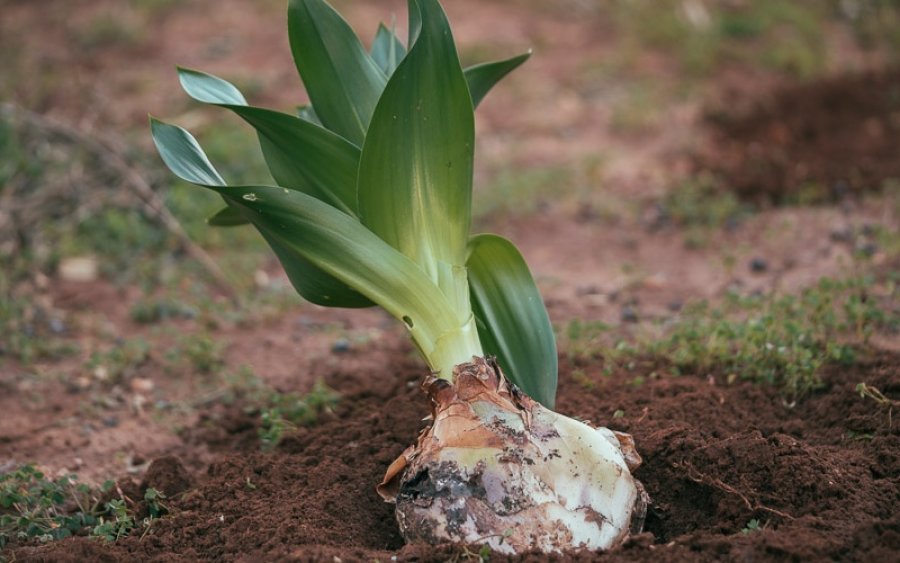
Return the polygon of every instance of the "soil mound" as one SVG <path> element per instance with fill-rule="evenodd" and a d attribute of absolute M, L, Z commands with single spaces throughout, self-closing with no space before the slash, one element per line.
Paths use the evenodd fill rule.
<path fill-rule="evenodd" d="M 633 371 L 601 376 L 602 365 L 563 365 L 558 411 L 632 433 L 645 463 L 636 473 L 653 498 L 644 533 L 602 559 L 610 561 L 689 561 L 718 559 L 765 560 L 890 560 L 900 552 L 900 517 L 896 506 L 900 487 L 900 430 L 884 407 L 855 393 L 854 386 L 863 380 L 892 397 L 900 393 L 899 356 L 881 354 L 848 368 L 832 368 L 825 375 L 826 388 L 794 407 L 787 407 L 775 391 L 746 383 L 723 385 L 704 376 L 649 377 L 636 387 Z M 78 537 L 42 546 L 19 546 L 12 554 L 18 561 L 173 561 L 222 560 L 361 561 L 365 560 L 440 561 L 476 558 L 477 546 L 469 553 L 453 547 L 403 546 L 390 506 L 379 499 L 374 488 L 388 464 L 414 439 L 427 412 L 417 365 L 402 363 L 396 375 L 379 379 L 367 374 L 333 377 L 326 382 L 344 393 L 338 408 L 313 428 L 301 428 L 285 438 L 274 452 L 262 453 L 243 410 L 234 415 L 244 421 L 215 439 L 220 458 L 192 481 L 179 461 L 168 457 L 154 463 L 144 482 L 174 493 L 166 502 L 170 512 L 141 537 L 129 537 L 113 545 Z M 517 558 L 523 561 L 596 560 L 597 554 L 575 553 L 553 558 L 537 554 Z M 593 380 L 596 387 L 585 388 L 583 375 L 576 381 L 571 375 L 576 368 Z M 201 440 L 203 433 L 189 434 L 187 440 Z M 510 560 L 492 554 L 491 561 Z"/>
<path fill-rule="evenodd" d="M 751 104 L 710 111 L 708 117 L 714 141 L 699 159 L 699 167 L 728 179 L 726 188 L 733 190 L 743 199 L 757 203 L 777 203 L 797 201 L 825 201 L 883 187 L 885 181 L 900 179 L 900 159 L 896 148 L 900 145 L 900 69 L 895 68 L 854 75 L 844 75 L 782 88 Z"/>

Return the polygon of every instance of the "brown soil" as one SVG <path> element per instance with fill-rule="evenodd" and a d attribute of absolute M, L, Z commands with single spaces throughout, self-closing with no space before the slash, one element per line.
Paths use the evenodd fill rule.
<path fill-rule="evenodd" d="M 825 80 L 784 87 L 738 111 L 733 110 L 734 104 L 742 104 L 746 98 L 728 100 L 729 110 L 711 112 L 708 116 L 716 141 L 700 160 L 700 166 L 727 177 L 727 185 L 743 198 L 756 202 L 781 202 L 802 199 L 835 199 L 863 191 L 880 189 L 886 180 L 900 179 L 900 163 L 896 148 L 900 142 L 900 69 L 895 68 L 858 74 L 842 75 Z"/>
<path fill-rule="evenodd" d="M 633 433 L 645 464 L 635 473 L 653 496 L 645 533 L 604 559 L 691 561 L 704 559 L 889 561 L 900 549 L 900 518 L 897 513 L 900 477 L 900 427 L 889 428 L 888 412 L 853 392 L 856 383 L 864 379 L 890 396 L 900 392 L 899 356 L 875 353 L 852 369 L 830 369 L 825 373 L 826 389 L 790 409 L 773 390 L 746 383 L 728 386 L 702 376 L 658 377 L 634 388 L 632 371 L 601 377 L 598 365 L 563 365 L 558 411 Z M 398 358 L 394 375 L 356 372 L 334 374 L 326 381 L 344 392 L 339 408 L 317 426 L 291 433 L 272 454 L 259 452 L 254 420 L 237 407 L 226 413 L 206 413 L 215 420 L 216 432 L 198 429 L 185 434 L 187 443 L 208 442 L 221 454 L 196 480 L 172 457 L 154 462 L 141 486 L 154 486 L 171 493 L 170 514 L 157 522 L 145 536 L 128 538 L 114 545 L 82 538 L 38 547 L 20 547 L 12 553 L 19 560 L 45 561 L 208 560 L 243 561 L 263 560 L 342 561 L 368 560 L 439 561 L 466 556 L 460 549 L 403 546 L 391 510 L 373 489 L 388 463 L 414 440 L 428 407 L 418 386 L 422 370 L 417 363 Z M 589 391 L 569 375 L 576 367 L 591 375 L 598 387 Z M 569 554 L 555 560 L 595 559 L 597 554 Z M 759 520 L 761 531 L 743 532 L 751 519 Z M 521 560 L 545 560 L 535 554 Z"/>
<path fill-rule="evenodd" d="M 374 491 L 387 466 L 416 436 L 429 409 L 418 385 L 425 371 L 399 330 L 378 312 L 326 310 L 301 303 L 270 315 L 205 328 L 199 320 L 177 320 L 149 329 L 130 320 L 129 309 L 141 295 L 140 288 L 51 280 L 41 299 L 66 322 L 63 338 L 81 345 L 83 355 L 26 367 L 4 358 L 0 368 L 0 470 L 27 461 L 95 483 L 119 474 L 123 492 L 137 499 L 148 486 L 166 492 L 169 512 L 146 534 L 111 545 L 81 537 L 48 545 L 14 545 L 0 554 L 18 561 L 193 561 L 197 560 L 404 561 L 478 560 L 459 548 L 403 546 L 391 510 Z M 710 230 L 708 246 L 687 249 L 679 225 L 653 230 L 634 208 L 664 196 L 695 150 L 706 151 L 700 162 L 754 202 L 795 199 L 804 183 L 819 183 L 828 196 L 863 190 L 899 176 L 898 70 L 784 88 L 742 110 L 735 99 L 711 121 L 712 140 L 697 127 L 697 102 L 665 102 L 638 131 L 612 132 L 616 101 L 631 97 L 599 69 L 615 51 L 600 15 L 541 2 L 446 1 L 459 42 L 503 57 L 536 45 L 536 56 L 478 109 L 480 174 L 527 165 L 574 166 L 586 158 L 602 157 L 603 166 L 583 172 L 585 198 L 551 192 L 552 204 L 527 217 L 502 217 L 485 227 L 514 239 L 535 272 L 555 324 L 578 318 L 624 325 L 624 308 L 645 319 L 667 319 L 682 305 L 697 299 L 718 299 L 729 287 L 745 292 L 793 292 L 825 276 L 842 277 L 856 268 L 856 247 L 872 248 L 872 264 L 884 260 L 886 251 L 874 245 L 874 226 L 896 231 L 898 210 L 889 198 L 854 199 L 840 206 L 767 210 L 725 230 Z M 900 553 L 900 417 L 853 391 L 862 380 L 895 399 L 900 395 L 900 344 L 892 342 L 850 368 L 829 368 L 824 389 L 789 409 L 775 391 L 745 383 L 726 385 L 701 372 L 673 378 L 657 365 L 603 376 L 603 361 L 561 367 L 558 411 L 632 433 L 645 463 L 637 472 L 653 500 L 644 533 L 603 560 L 807 560 L 890 561 Z M 122 45 L 72 48 L 81 20 L 98 21 L 113 0 L 54 1 L 54 9 L 35 9 L 30 2 L 8 2 L 0 23 L 0 43 L 22 57 L 10 91 L 21 105 L 103 132 L 141 123 L 136 142 L 146 144 L 145 122 L 148 109 L 180 123 L 208 123 L 208 114 L 186 105 L 171 66 L 178 63 L 265 85 L 252 101 L 285 109 L 303 99 L 282 28 L 283 2 L 253 4 L 232 0 L 192 2 L 186 9 L 165 9 L 123 30 L 134 34 Z M 243 363 L 280 392 L 306 392 L 319 376 L 343 396 L 335 412 L 288 436 L 273 453 L 261 453 L 253 402 L 225 404 L 222 379 Z M 206 376 L 167 371 L 164 355 L 179 337 L 206 329 L 227 344 L 223 374 Z M 136 335 L 152 343 L 149 359 L 119 384 L 95 382 L 84 367 L 87 352 Z M 375 20 L 405 10 L 401 0 L 345 4 L 357 29 L 373 30 Z M 636 59 L 631 72 L 668 86 L 679 73 L 656 54 Z M 742 99 L 771 85 L 771 76 L 739 70 Z M 336 332 L 354 343 L 349 353 L 332 352 Z M 596 560 L 598 554 L 568 554 L 555 560 Z M 764 272 L 748 267 L 756 257 L 766 260 Z M 762 530 L 742 532 L 755 519 Z"/>

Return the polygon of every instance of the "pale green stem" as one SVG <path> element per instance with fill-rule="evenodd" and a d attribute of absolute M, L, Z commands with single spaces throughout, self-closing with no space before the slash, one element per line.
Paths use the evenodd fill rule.
<path fill-rule="evenodd" d="M 467 274 L 467 269 L 463 266 L 455 266 L 442 262 L 437 262 L 435 270 L 437 279 L 435 280 L 457 317 L 455 326 L 446 328 L 433 343 L 430 352 L 424 353 L 428 363 L 438 376 L 449 381 L 453 381 L 453 368 L 459 364 L 472 361 L 473 356 L 482 356 L 483 353 L 471 307 Z"/>
<path fill-rule="evenodd" d="M 437 339 L 431 352 L 427 357 L 430 366 L 437 372 L 437 376 L 448 381 L 453 381 L 453 368 L 460 364 L 472 361 L 474 356 L 484 356 L 478 335 L 474 316 L 470 314 L 468 319 L 463 325 L 452 331 L 443 334 Z"/>

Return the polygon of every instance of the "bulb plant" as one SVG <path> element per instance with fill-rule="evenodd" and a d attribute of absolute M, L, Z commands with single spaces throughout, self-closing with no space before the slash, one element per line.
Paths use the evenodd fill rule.
<path fill-rule="evenodd" d="M 275 185 L 227 185 L 193 137 L 183 129 L 151 118 L 152 136 L 163 160 L 179 178 L 220 193 L 226 205 L 208 221 L 215 226 L 253 225 L 268 242 L 299 294 L 311 303 L 331 307 L 359 308 L 378 305 L 402 323 L 431 370 L 423 384 L 433 410 L 430 425 L 389 468 L 377 491 L 396 506 L 397 521 L 407 541 L 479 543 L 503 553 L 611 548 L 641 527 L 647 499 L 631 472 L 640 462 L 629 436 L 586 424 L 553 412 L 557 380 L 556 344 L 547 312 L 525 261 L 510 241 L 492 234 L 470 235 L 474 144 L 474 109 L 499 80 L 526 60 L 530 54 L 462 69 L 445 12 L 436 0 L 409 0 L 409 36 L 406 46 L 382 24 L 368 52 L 343 18 L 323 0 L 290 0 L 288 12 L 290 47 L 311 103 L 290 114 L 249 106 L 237 87 L 220 78 L 183 67 L 177 71 L 184 91 L 195 100 L 229 109 L 255 128 Z"/>

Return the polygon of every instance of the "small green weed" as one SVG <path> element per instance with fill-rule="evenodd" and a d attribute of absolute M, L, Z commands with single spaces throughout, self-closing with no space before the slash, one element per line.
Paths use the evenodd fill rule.
<path fill-rule="evenodd" d="M 133 305 L 130 312 L 132 320 L 140 324 L 152 324 L 171 319 L 191 319 L 197 317 L 198 313 L 196 308 L 181 303 L 175 300 L 155 299 L 142 299 Z"/>
<path fill-rule="evenodd" d="M 13 540 L 36 539 L 42 543 L 77 535 L 86 535 L 113 541 L 130 534 L 138 525 L 148 528 L 154 521 L 168 511 L 160 502 L 165 496 L 151 487 L 147 489 L 144 500 L 148 508 L 148 517 L 137 522 L 133 505 L 123 497 L 104 500 L 109 498 L 115 485 L 114 481 L 107 481 L 97 489 L 78 482 L 74 474 L 52 479 L 31 465 L 25 465 L 13 471 L 0 474 L 0 549 Z"/>
<path fill-rule="evenodd" d="M 610 342 L 613 337 L 606 326 L 573 321 L 567 328 L 563 346 L 571 359 L 602 357 L 607 364 L 625 369 L 642 359 L 669 366 L 676 373 L 718 374 L 730 381 L 743 379 L 780 387 L 791 402 L 820 386 L 819 371 L 826 363 L 853 364 L 860 347 L 864 347 L 875 330 L 893 330 L 900 321 L 900 313 L 884 306 L 883 301 L 896 298 L 897 286 L 890 283 L 876 289 L 873 278 L 861 277 L 842 281 L 827 279 L 795 296 L 769 296 L 745 297 L 731 294 L 723 306 L 712 308 L 702 303 L 686 308 L 674 324 L 663 328 L 663 335 Z"/>
<path fill-rule="evenodd" d="M 4 281 L 0 275 L 0 357 L 12 357 L 26 365 L 36 361 L 57 359 L 74 354 L 78 350 L 77 346 L 58 337 L 56 333 L 62 332 L 63 325 L 61 320 L 50 314 L 26 296 L 15 297 L 3 290 Z"/>
<path fill-rule="evenodd" d="M 636 53 L 647 47 L 674 54 L 686 74 L 697 76 L 708 75 L 725 63 L 743 62 L 807 78 L 824 70 L 827 54 L 824 33 L 832 11 L 812 3 L 788 3 L 775 0 L 762 0 L 746 3 L 688 3 L 677 0 L 637 0 L 615 3 L 613 15 L 622 34 L 624 49 Z"/>
<path fill-rule="evenodd" d="M 689 247 L 705 247 L 712 237 L 713 230 L 736 225 L 753 212 L 751 207 L 739 201 L 735 194 L 719 185 L 719 181 L 711 175 L 705 174 L 686 180 L 669 192 L 661 204 L 662 218 L 685 228 L 685 244 Z"/>
<path fill-rule="evenodd" d="M 185 366 L 192 371 L 203 374 L 210 374 L 224 366 L 223 350 L 225 346 L 206 334 L 192 334 L 183 339 L 179 346 L 167 355 L 168 359 L 177 365 Z"/>
<path fill-rule="evenodd" d="M 336 405 L 339 399 L 339 395 L 319 380 L 310 392 L 305 395 L 275 393 L 269 397 L 268 404 L 261 412 L 261 423 L 259 434 L 263 449 L 269 450 L 275 447 L 281 440 L 285 431 L 301 426 L 308 426 L 314 424 L 323 413 L 330 412 Z"/>
<path fill-rule="evenodd" d="M 146 363 L 150 358 L 150 348 L 148 343 L 140 338 L 121 340 L 110 349 L 104 352 L 94 352 L 85 366 L 97 380 L 106 382 L 117 383 L 130 378 L 135 374 L 136 370 Z"/>
<path fill-rule="evenodd" d="M 758 519 L 751 519 L 745 526 L 741 531 L 742 534 L 747 535 L 761 531 L 764 527 Z"/>

